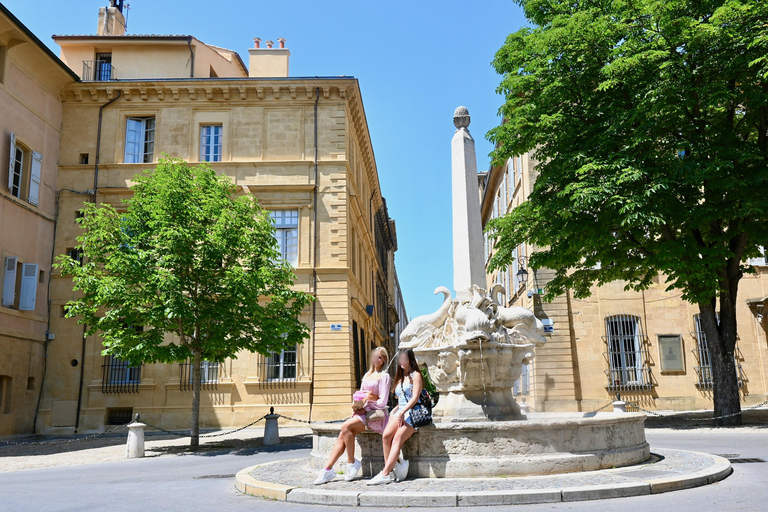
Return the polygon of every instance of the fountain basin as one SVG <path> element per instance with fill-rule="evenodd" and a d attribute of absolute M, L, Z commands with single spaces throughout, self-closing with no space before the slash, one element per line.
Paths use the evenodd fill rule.
<path fill-rule="evenodd" d="M 553 474 L 587 471 L 625 466 L 644 462 L 650 458 L 650 450 L 645 438 L 644 427 L 645 415 L 640 413 L 565 413 L 532 415 L 527 420 L 513 421 L 442 422 L 419 429 L 403 448 L 404 456 L 410 463 L 409 477 L 491 477 Z M 313 432 L 313 447 L 310 457 L 310 465 L 317 470 L 323 466 L 341 428 L 341 423 L 316 423 L 311 425 Z M 362 458 L 364 475 L 371 476 L 381 471 L 383 464 L 381 437 L 373 432 L 366 432 L 356 438 L 356 454 Z"/>

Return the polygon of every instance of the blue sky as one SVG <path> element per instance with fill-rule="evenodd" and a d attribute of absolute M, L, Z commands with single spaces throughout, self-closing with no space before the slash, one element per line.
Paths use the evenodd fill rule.
<path fill-rule="evenodd" d="M 473 116 L 470 130 L 477 143 L 478 170 L 488 169 L 491 146 L 485 139 L 485 133 L 499 122 L 497 111 L 502 99 L 494 92 L 500 80 L 489 64 L 507 35 L 525 25 L 521 10 L 512 0 L 456 1 L 452 0 L 319 2 L 300 1 L 272 2 L 232 0 L 204 1 L 132 0 L 127 22 L 129 34 L 191 34 L 203 41 L 238 51 L 245 58 L 255 36 L 265 41 L 285 37 L 291 53 L 290 72 L 291 76 L 318 76 L 351 75 L 359 79 L 382 187 L 392 219 L 396 219 L 399 249 L 396 255 L 396 264 L 410 318 L 437 310 L 441 298 L 431 295 L 436 286 L 452 286 L 451 196 L 450 183 L 450 141 L 453 134 L 452 115 L 456 106 L 465 105 Z M 1 0 L 24 23 L 58 54 L 58 48 L 49 37 L 53 34 L 95 34 L 99 6 L 108 4 L 108 0 Z"/>

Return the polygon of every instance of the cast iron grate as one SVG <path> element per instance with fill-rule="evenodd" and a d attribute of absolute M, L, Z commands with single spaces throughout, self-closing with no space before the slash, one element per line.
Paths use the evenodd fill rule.
<path fill-rule="evenodd" d="M 196 476 L 192 478 L 194 479 L 218 479 L 233 478 L 237 475 L 233 474 L 215 474 L 213 475 L 208 475 Z"/>
<path fill-rule="evenodd" d="M 764 463 L 767 461 L 766 460 L 759 458 L 731 458 L 728 460 L 732 463 Z"/>

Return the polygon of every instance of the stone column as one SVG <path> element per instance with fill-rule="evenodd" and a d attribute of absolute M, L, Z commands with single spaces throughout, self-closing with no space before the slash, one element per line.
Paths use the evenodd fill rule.
<path fill-rule="evenodd" d="M 454 114 L 454 124 L 457 129 L 451 142 L 452 154 L 452 191 L 454 288 L 461 300 L 471 296 L 470 289 L 473 284 L 485 289 L 486 283 L 484 260 L 484 247 L 478 186 L 476 157 L 474 140 L 468 130 L 470 119 L 468 111 L 465 107 L 458 107 Z"/>

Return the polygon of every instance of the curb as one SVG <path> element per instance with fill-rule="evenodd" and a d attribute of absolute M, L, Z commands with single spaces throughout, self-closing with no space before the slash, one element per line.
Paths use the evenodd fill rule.
<path fill-rule="evenodd" d="M 278 461 L 247 467 L 236 474 L 235 487 L 245 494 L 294 503 L 351 507 L 438 507 L 515 505 L 597 500 L 655 494 L 699 487 L 723 480 L 733 472 L 730 462 L 725 458 L 700 452 L 688 452 L 707 456 L 713 459 L 713 464 L 706 469 L 693 473 L 664 478 L 644 479 L 634 482 L 539 489 L 501 490 L 455 492 L 365 491 L 354 490 L 350 491 L 303 488 L 256 480 L 249 474 L 257 468 L 286 462 Z"/>

